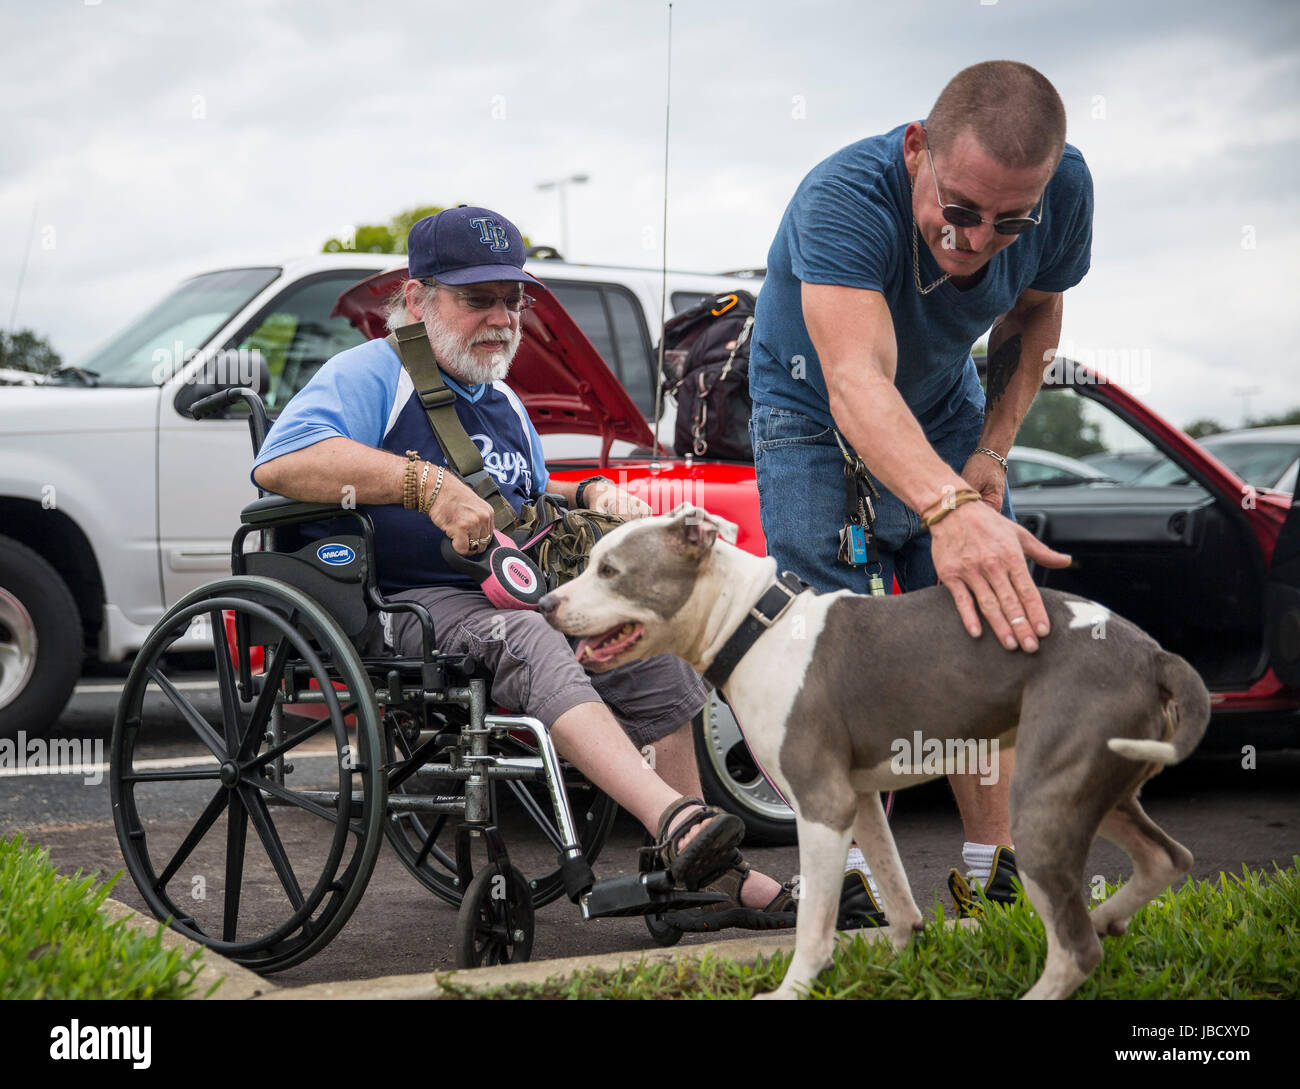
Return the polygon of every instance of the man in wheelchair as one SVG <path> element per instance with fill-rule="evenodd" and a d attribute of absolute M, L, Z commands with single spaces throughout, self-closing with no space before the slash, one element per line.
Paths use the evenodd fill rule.
<path fill-rule="evenodd" d="M 707 689 L 695 671 L 670 654 L 593 675 L 582 669 L 567 639 L 534 611 L 496 608 L 473 579 L 450 566 L 441 553 L 444 538 L 462 557 L 480 552 L 493 538 L 495 509 L 451 470 L 408 371 L 388 341 L 377 338 L 330 359 L 282 411 L 254 462 L 253 478 L 260 487 L 294 499 L 331 503 L 350 493 L 374 521 L 378 586 L 390 599 L 418 601 L 430 611 L 442 653 L 471 654 L 493 672 L 491 699 L 508 709 L 541 719 L 560 754 L 654 834 L 662 863 L 679 886 L 723 891 L 728 900 L 700 908 L 689 929 L 792 926 L 796 906 L 790 890 L 747 866 L 736 850 L 744 830 L 740 818 L 703 804 L 690 722 L 706 703 Z M 575 483 L 549 480 L 538 436 L 518 396 L 503 382 L 521 338 L 521 314 L 531 301 L 525 291 L 546 289 L 522 269 L 526 253 L 520 233 L 507 219 L 486 209 L 461 206 L 414 224 L 408 236 L 409 276 L 390 304 L 389 328 L 422 323 L 443 381 L 453 394 L 456 417 L 478 449 L 502 496 L 516 511 L 548 490 L 579 506 L 638 518 L 652 513 L 647 505 L 603 477 Z M 410 614 L 393 614 L 389 640 L 402 655 L 420 654 L 420 626 Z"/>

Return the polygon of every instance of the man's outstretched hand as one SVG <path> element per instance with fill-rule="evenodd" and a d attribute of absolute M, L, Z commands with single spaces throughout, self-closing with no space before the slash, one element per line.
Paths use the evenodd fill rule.
<path fill-rule="evenodd" d="M 939 582 L 948 588 L 969 633 L 976 638 L 982 631 L 978 615 L 982 611 L 1000 642 L 1008 649 L 1038 650 L 1038 639 L 1048 634 L 1051 628 L 1043 602 L 1027 568 L 1026 557 L 1049 568 L 1065 568 L 1072 561 L 1068 555 L 1054 551 L 1016 523 L 1002 516 L 991 504 L 992 495 L 976 484 L 986 501 L 965 503 L 955 508 L 932 527 L 932 555 Z M 1002 470 L 993 460 L 981 455 L 1000 475 Z"/>

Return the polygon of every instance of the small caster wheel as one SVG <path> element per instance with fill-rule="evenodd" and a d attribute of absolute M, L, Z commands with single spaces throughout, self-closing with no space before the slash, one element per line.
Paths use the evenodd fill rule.
<path fill-rule="evenodd" d="M 466 968 L 525 962 L 530 958 L 534 934 L 534 915 L 531 891 L 522 873 L 515 867 L 488 866 L 477 874 L 467 887 L 457 916 L 455 958 L 457 967 Z"/>
<path fill-rule="evenodd" d="M 678 927 L 663 921 L 662 916 L 646 915 L 644 917 L 647 928 L 652 938 L 657 945 L 664 947 L 669 947 L 678 943 L 683 935 L 683 931 Z"/>

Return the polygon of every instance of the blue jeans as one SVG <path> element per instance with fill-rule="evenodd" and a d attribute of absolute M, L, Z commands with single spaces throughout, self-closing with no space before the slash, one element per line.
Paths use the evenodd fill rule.
<path fill-rule="evenodd" d="M 791 570 L 822 593 L 843 589 L 868 593 L 868 567 L 852 567 L 837 560 L 839 533 L 845 522 L 846 495 L 842 456 L 832 430 L 800 413 L 755 403 L 750 425 L 760 502 L 760 514 L 769 554 L 777 560 L 779 570 Z M 922 530 L 919 516 L 873 478 L 880 493 L 874 527 L 882 568 L 881 575 L 888 593 L 895 575 L 903 593 L 938 583 L 931 555 L 931 533 Z M 977 446 L 984 422 L 983 396 L 966 399 L 950 419 L 931 425 L 925 437 L 949 466 L 959 474 Z M 1009 485 L 1004 494 L 1002 514 L 1013 517 Z"/>

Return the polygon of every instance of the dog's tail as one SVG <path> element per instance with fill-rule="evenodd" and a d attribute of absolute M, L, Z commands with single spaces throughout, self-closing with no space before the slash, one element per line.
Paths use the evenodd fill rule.
<path fill-rule="evenodd" d="M 1113 752 L 1136 761 L 1149 761 L 1162 765 L 1177 764 L 1193 751 L 1202 738 L 1210 717 L 1210 696 L 1199 675 L 1182 657 L 1160 650 L 1156 657 L 1156 668 L 1161 697 L 1161 713 L 1164 723 L 1164 739 L 1159 741 L 1124 738 L 1111 738 L 1107 745 Z"/>

